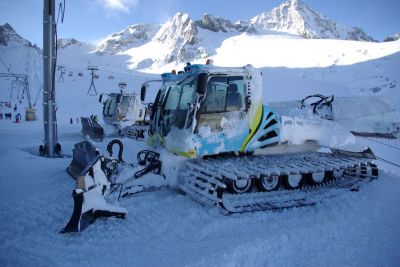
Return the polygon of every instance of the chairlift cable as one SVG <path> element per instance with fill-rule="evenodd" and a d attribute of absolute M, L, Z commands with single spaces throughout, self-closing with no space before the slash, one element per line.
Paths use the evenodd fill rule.
<path fill-rule="evenodd" d="M 381 161 L 385 163 L 389 164 L 396 167 L 400 168 L 400 165 L 398 164 L 385 159 L 377 156 L 376 158 Z"/>
<path fill-rule="evenodd" d="M 400 150 L 400 148 L 392 145 L 387 144 L 383 142 L 369 138 L 365 137 L 367 139 L 374 142 L 379 143 L 386 146 L 399 150 Z"/>

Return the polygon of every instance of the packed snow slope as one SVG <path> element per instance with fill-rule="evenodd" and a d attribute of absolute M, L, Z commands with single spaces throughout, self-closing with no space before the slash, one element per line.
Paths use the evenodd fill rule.
<path fill-rule="evenodd" d="M 172 188 L 165 188 L 155 192 L 144 193 L 122 200 L 119 204 L 127 208 L 128 214 L 126 220 L 112 219 L 100 219 L 81 233 L 62 235 L 58 233 L 69 219 L 73 206 L 71 193 L 75 186 L 73 181 L 64 171 L 72 158 L 45 159 L 35 155 L 42 138 L 42 124 L 38 122 L 29 122 L 18 124 L 2 120 L 0 124 L 0 145 L 3 151 L 0 155 L 2 165 L 0 195 L 0 266 L 202 266 L 396 266 L 400 260 L 399 249 L 400 232 L 399 228 L 400 216 L 398 209 L 400 202 L 400 178 L 397 173 L 381 170 L 381 178 L 365 186 L 358 192 L 349 192 L 315 206 L 272 212 L 256 212 L 225 216 L 211 208 L 205 208 Z M 79 125 L 61 124 L 59 128 L 60 141 L 66 154 L 70 155 L 74 143 L 82 139 Z M 136 152 L 146 147 L 144 143 L 123 139 L 125 146 L 124 159 L 134 163 Z M 376 152 L 385 158 L 392 153 L 394 158 L 399 158 L 400 153 L 392 150 L 385 152 L 371 141 Z M 103 152 L 110 138 L 98 144 Z M 399 141 L 389 144 L 399 146 Z"/>
<path fill-rule="evenodd" d="M 394 98 L 396 105 L 400 108 L 399 89 L 400 74 L 398 70 L 400 63 L 400 41 L 380 43 L 337 40 L 313 40 L 284 35 L 270 35 L 260 36 L 243 33 L 223 40 L 216 51 L 216 55 L 211 57 L 217 66 L 243 66 L 250 63 L 263 72 L 263 103 L 299 99 L 311 94 L 333 94 L 337 96 L 379 95 L 388 95 Z M 60 121 L 83 115 L 100 114 L 100 107 L 96 97 L 87 95 L 91 82 L 90 72 L 88 66 L 98 66 L 99 70 L 94 72 L 100 76 L 94 83 L 98 94 L 119 91 L 118 83 L 122 81 L 127 83 L 126 91 L 139 93 L 141 83 L 147 80 L 157 78 L 159 73 L 182 68 L 183 64 L 167 64 L 154 68 L 138 69 L 129 67 L 131 58 L 128 54 L 100 55 L 94 52 L 94 45 L 78 43 L 59 49 L 58 66 L 64 66 L 65 73 L 61 76 L 61 71 L 57 70 L 55 77 L 57 94 L 58 114 Z M 42 73 L 40 55 L 30 52 L 34 56 L 29 56 L 27 49 L 15 44 L 14 46 L 0 47 L 2 58 L 12 63 L 12 72 L 30 74 L 30 90 L 40 114 L 41 106 Z M 11 80 L 0 79 L 3 89 L 0 93 L 1 101 L 8 101 L 15 92 L 11 92 Z M 146 51 L 130 49 L 136 55 L 145 55 Z M 149 101 L 153 100 L 156 90 L 150 90 Z M 214 36 L 210 34 L 209 43 L 215 42 Z M 5 68 L 0 64 L 0 71 L 5 72 Z M 199 60 L 194 63 L 204 63 L 204 60 Z M 79 109 L 70 107 L 75 104 Z M 160 51 L 157 47 L 151 51 Z M 93 87 L 90 93 L 94 93 Z"/>
<path fill-rule="evenodd" d="M 247 33 L 224 40 L 216 51 L 216 55 L 212 58 L 217 66 L 243 66 L 247 64 L 252 64 L 263 72 L 263 102 L 267 104 L 271 102 L 300 99 L 308 95 L 320 93 L 326 95 L 345 96 L 388 95 L 392 97 L 397 107 L 400 107 L 400 96 L 399 91 L 400 73 L 398 69 L 400 65 L 400 41 L 381 43 L 335 40 L 311 40 L 282 35 L 254 36 Z M 146 74 L 137 69 L 130 69 L 127 65 L 130 59 L 126 54 L 100 56 L 83 47 L 75 45 L 60 50 L 59 64 L 66 67 L 64 82 L 58 81 L 60 73 L 56 73 L 56 83 L 58 87 L 57 101 L 58 101 L 60 118 L 80 116 L 79 111 L 86 110 L 85 114 L 100 112 L 96 97 L 86 95 L 90 85 L 91 78 L 86 68 L 89 64 L 99 66 L 99 80 L 94 81 L 98 93 L 117 91 L 119 82 L 124 80 L 128 85 L 126 91 L 139 93 L 140 84 L 146 80 L 158 78 L 154 73 L 169 72 L 173 69 L 179 70 L 183 65 L 168 64 L 156 69 L 144 69 Z M 69 107 L 73 101 L 80 109 L 63 108 L 65 102 Z M 149 101 L 154 98 L 156 90 L 150 90 Z M 137 49 L 133 54 L 141 55 L 146 53 Z M 84 77 L 76 76 L 79 72 L 83 73 Z M 202 59 L 197 61 L 197 63 L 205 63 Z M 67 76 L 72 70 L 73 76 Z M 210 35 L 210 43 L 214 40 Z M 160 51 L 155 47 L 152 51 Z"/>

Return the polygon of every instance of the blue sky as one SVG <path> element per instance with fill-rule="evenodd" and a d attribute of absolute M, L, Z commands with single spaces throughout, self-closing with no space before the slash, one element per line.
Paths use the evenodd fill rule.
<path fill-rule="evenodd" d="M 58 26 L 59 37 L 73 37 L 81 41 L 95 42 L 114 32 L 119 31 L 131 24 L 140 23 L 162 24 L 178 12 L 188 12 L 192 19 L 199 19 L 205 13 L 223 17 L 234 21 L 241 19 L 249 19 L 258 14 L 267 11 L 280 4 L 284 0 L 156 0 L 66 0 L 66 8 L 64 22 Z M 347 26 L 357 26 L 362 28 L 377 40 L 382 40 L 387 36 L 400 31 L 400 18 L 399 14 L 400 0 L 302 0 L 315 10 Z M 15 28 L 18 33 L 28 40 L 41 46 L 42 42 L 42 26 L 43 0 L 0 0 L 0 24 L 9 23 Z M 57 6 L 61 0 L 56 0 Z"/>

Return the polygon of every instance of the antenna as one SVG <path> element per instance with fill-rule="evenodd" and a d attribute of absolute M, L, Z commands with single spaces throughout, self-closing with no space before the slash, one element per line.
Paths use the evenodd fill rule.
<path fill-rule="evenodd" d="M 94 72 L 98 70 L 98 66 L 92 66 L 88 65 L 87 70 L 90 70 L 91 72 L 91 77 L 92 77 L 90 86 L 88 90 L 87 95 L 97 95 L 97 91 L 94 84 L 94 79 L 99 79 L 99 75 Z M 92 86 L 94 90 L 94 94 L 92 94 L 90 93 L 92 88 Z"/>
<path fill-rule="evenodd" d="M 64 81 L 63 74 L 65 73 L 64 68 L 65 70 L 65 66 L 58 66 L 57 69 L 58 70 L 60 71 L 60 75 L 58 81 L 60 82 L 61 80 Z"/>

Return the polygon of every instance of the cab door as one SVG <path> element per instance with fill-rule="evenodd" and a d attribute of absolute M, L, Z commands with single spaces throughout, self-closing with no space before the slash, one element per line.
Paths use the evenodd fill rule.
<path fill-rule="evenodd" d="M 246 137 L 249 133 L 247 120 L 245 98 L 246 100 L 245 79 L 243 76 L 211 76 L 208 81 L 207 87 L 207 91 L 201 102 L 199 111 L 198 122 L 195 133 L 195 142 L 198 144 L 197 151 L 198 156 L 207 155 L 213 155 L 228 152 L 235 152 L 239 151 Z"/>

